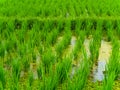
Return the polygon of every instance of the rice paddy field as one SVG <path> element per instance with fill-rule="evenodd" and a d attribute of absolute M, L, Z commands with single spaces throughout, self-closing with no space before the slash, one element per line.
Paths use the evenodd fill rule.
<path fill-rule="evenodd" d="M 120 5 L 119 0 L 0 0 L 0 90 L 120 90 Z"/>

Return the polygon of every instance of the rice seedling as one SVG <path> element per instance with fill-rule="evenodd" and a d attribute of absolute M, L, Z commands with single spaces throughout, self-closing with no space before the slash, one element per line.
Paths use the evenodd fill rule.
<path fill-rule="evenodd" d="M 52 54 L 52 50 L 48 48 L 45 52 L 45 53 L 42 54 L 42 64 L 44 68 L 46 74 L 47 73 L 49 72 L 49 69 L 52 63 L 53 65 L 56 61 L 56 59 L 53 53 Z"/>
<path fill-rule="evenodd" d="M 12 65 L 12 73 L 13 81 L 16 85 L 17 84 L 20 78 L 20 74 L 21 68 L 20 67 L 20 63 L 18 59 L 14 59 Z"/>
<path fill-rule="evenodd" d="M 55 44 L 58 34 L 58 30 L 56 29 L 54 29 L 47 35 L 46 40 L 47 45 L 51 45 Z"/>
<path fill-rule="evenodd" d="M 38 76 L 41 80 L 43 76 L 43 68 L 41 64 L 40 64 L 37 69 Z"/>
<path fill-rule="evenodd" d="M 62 54 L 64 49 L 70 44 L 71 37 L 72 35 L 70 30 L 65 30 L 64 35 L 62 41 L 59 42 L 55 47 L 57 54 L 58 57 L 62 58 Z"/>
<path fill-rule="evenodd" d="M 63 59 L 62 62 L 61 62 L 57 65 L 56 70 L 57 74 L 56 72 L 58 81 L 60 84 L 63 83 L 68 77 L 68 73 L 71 67 L 71 61 L 70 57 L 67 57 Z"/>
<path fill-rule="evenodd" d="M 55 71 L 53 71 L 53 70 L 50 66 L 50 71 L 49 75 L 45 76 L 44 76 L 43 80 L 43 84 L 41 88 L 39 89 L 42 90 L 44 89 L 45 90 L 52 90 L 57 89 L 58 85 L 58 80 L 57 75 Z"/>
<path fill-rule="evenodd" d="M 65 35 L 63 37 L 63 41 L 64 47 L 68 47 L 66 46 L 70 44 L 71 37 L 72 35 L 70 29 L 65 31 Z"/>
<path fill-rule="evenodd" d="M 115 22 L 117 22 L 116 28 L 117 28 L 116 32 L 118 36 L 119 39 L 120 37 L 119 38 L 120 35 L 120 25 L 119 27 L 120 21 L 119 20 Z"/>
<path fill-rule="evenodd" d="M 6 84 L 5 73 L 4 69 L 1 65 L 0 67 L 0 80 L 1 86 L 1 90 L 4 89 L 5 89 Z"/>
<path fill-rule="evenodd" d="M 84 31 L 80 31 L 77 33 L 79 33 L 77 37 L 77 41 L 73 51 L 74 59 L 77 59 L 78 55 L 78 52 L 80 52 L 84 41 L 85 39 L 85 35 Z"/>
<path fill-rule="evenodd" d="M 100 44 L 101 46 L 101 30 L 96 30 L 95 35 L 94 33 L 93 39 L 90 43 L 90 48 L 91 58 L 92 62 L 96 61 L 98 59 Z"/>
<path fill-rule="evenodd" d="M 34 79 L 33 77 L 34 77 L 32 72 L 30 70 L 28 78 L 29 85 L 31 88 L 32 84 L 32 83 Z"/>
<path fill-rule="evenodd" d="M 14 21 L 12 20 L 7 23 L 7 27 L 8 31 L 13 32 L 14 30 Z"/>
<path fill-rule="evenodd" d="M 5 45 L 4 47 L 5 43 L 4 41 L 0 43 L 0 57 L 4 57 L 5 53 Z"/>
<path fill-rule="evenodd" d="M 87 58 L 86 53 L 84 49 L 85 48 L 82 49 L 83 55 L 83 59 L 80 63 L 80 65 L 74 76 L 72 80 L 73 81 L 68 83 L 71 84 L 69 86 L 71 87 L 68 87 L 68 90 L 83 90 L 85 87 L 88 77 L 89 73 L 90 73 L 90 69 L 91 65 L 89 60 Z"/>
<path fill-rule="evenodd" d="M 88 19 L 83 19 L 83 20 L 82 24 L 81 29 L 86 30 L 86 36 L 89 37 L 89 35 L 93 35 L 92 34 L 95 29 L 94 27 L 96 27 L 96 25 L 94 25 L 94 20 L 92 23 L 92 20 Z M 90 29 L 91 29 L 91 30 L 90 31 Z"/>
<path fill-rule="evenodd" d="M 30 62 L 28 58 L 26 57 L 27 58 L 23 58 L 22 62 L 23 66 L 23 69 L 26 71 L 28 71 L 30 67 Z"/>
<path fill-rule="evenodd" d="M 64 48 L 64 45 L 62 41 L 61 44 L 57 44 L 55 48 L 56 48 L 57 56 L 60 57 L 61 57 L 62 52 Z"/>
<path fill-rule="evenodd" d="M 117 38 L 113 38 L 112 41 L 113 39 L 113 44 L 112 53 L 111 57 L 107 66 L 107 72 L 103 85 L 103 90 L 109 90 L 107 89 L 112 90 L 113 88 L 113 84 L 115 79 L 118 75 L 119 73 L 119 50 L 118 52 L 119 48 L 119 44 Z"/>
<path fill-rule="evenodd" d="M 107 26 L 108 30 L 107 31 L 108 41 L 111 41 L 112 39 L 113 34 L 112 31 L 113 30 L 112 26 L 113 26 L 111 22 L 108 22 Z"/>

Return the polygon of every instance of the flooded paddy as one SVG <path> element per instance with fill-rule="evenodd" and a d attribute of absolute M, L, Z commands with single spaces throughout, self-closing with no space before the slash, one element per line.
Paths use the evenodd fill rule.
<path fill-rule="evenodd" d="M 87 90 L 95 90 L 96 86 L 95 86 L 98 82 L 98 86 L 102 86 L 102 82 L 104 81 L 106 72 L 106 67 L 109 62 L 110 56 L 111 58 L 112 50 L 112 46 L 111 42 L 109 42 L 105 40 L 101 40 L 101 44 L 99 49 L 99 53 L 97 61 L 94 63 L 91 69 L 91 71 L 89 75 L 90 77 L 87 81 L 88 85 L 86 86 L 90 89 Z M 61 56 L 62 58 L 60 59 L 63 59 L 67 57 L 71 57 L 72 63 L 71 61 L 71 66 L 70 71 L 68 75 L 71 81 L 72 80 L 73 80 L 78 72 L 79 72 L 81 65 L 82 61 L 84 61 L 84 57 L 83 53 L 81 49 L 78 49 L 77 56 L 77 58 L 74 57 L 73 53 L 75 49 L 78 42 L 78 38 L 75 36 L 71 36 L 71 39 L 69 43 L 66 48 L 64 48 Z M 29 78 L 28 74 L 30 73 L 34 76 L 32 77 L 35 82 L 34 85 L 37 81 L 37 85 L 39 79 L 42 80 L 42 75 L 40 78 L 38 75 L 38 71 L 37 71 L 40 65 L 42 66 L 42 53 L 41 55 L 38 49 L 39 48 L 34 48 L 35 58 L 34 62 L 32 61 L 30 62 L 30 66 L 27 72 L 23 70 L 21 70 L 20 75 L 20 79 L 21 77 L 20 81 L 24 81 Z M 91 55 L 90 48 L 90 44 L 93 39 L 94 38 L 86 38 L 85 36 L 84 42 L 82 44 L 82 49 L 83 47 L 86 53 L 87 59 L 90 59 Z M 63 36 L 58 37 L 56 43 L 52 46 L 51 47 L 51 53 L 56 56 L 57 55 L 56 46 L 56 45 L 61 44 L 61 43 L 63 40 Z M 116 79 L 115 82 L 114 86 L 116 87 L 115 90 L 119 90 L 120 89 L 119 85 L 120 85 L 119 81 L 119 77 L 117 81 Z M 57 65 L 59 65 L 57 64 L 62 62 L 55 61 L 55 62 L 52 67 L 53 69 L 54 70 L 55 70 Z M 46 79 L 50 77 L 46 77 L 45 79 Z M 43 53 L 47 53 L 46 51 Z M 7 71 L 7 66 L 6 69 Z M 90 88 L 93 87 L 92 89 Z"/>
<path fill-rule="evenodd" d="M 111 53 L 112 53 L 112 48 L 111 43 L 103 40 L 101 42 L 101 46 L 99 50 L 99 58 L 98 56 L 97 66 L 95 65 L 93 69 L 94 81 L 98 81 L 96 80 L 100 81 L 104 80 L 104 75 L 106 71 L 104 70 L 106 70 L 106 66 L 109 61 Z"/>
<path fill-rule="evenodd" d="M 96 63 L 98 64 L 94 64 L 93 68 L 92 73 L 91 72 L 93 78 L 92 81 L 92 82 L 96 82 L 98 81 L 102 82 L 104 79 L 106 70 L 105 72 L 106 68 L 106 66 L 109 61 L 112 51 L 112 47 L 111 42 L 105 41 L 106 40 L 101 40 L 101 47 L 99 49 L 99 56 L 97 61 Z M 76 44 L 77 40 L 78 39 L 74 36 L 72 36 L 70 45 L 67 47 L 69 48 L 67 48 L 65 53 L 69 55 L 70 55 L 70 52 L 71 54 Z M 83 44 L 88 58 L 90 58 L 91 53 L 90 52 L 90 43 L 92 39 L 88 38 L 85 39 Z M 72 63 L 73 64 L 70 77 L 71 79 L 77 71 L 79 67 L 80 63 L 80 62 L 81 61 L 76 62 L 74 59 Z M 81 60 L 82 57 L 80 57 L 80 61 Z"/>

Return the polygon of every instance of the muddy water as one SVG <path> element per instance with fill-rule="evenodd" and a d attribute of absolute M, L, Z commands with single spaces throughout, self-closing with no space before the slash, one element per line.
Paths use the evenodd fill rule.
<path fill-rule="evenodd" d="M 101 46 L 99 50 L 99 55 L 98 59 L 97 66 L 93 66 L 93 80 L 94 82 L 98 81 L 102 81 L 104 78 L 104 74 L 106 65 L 109 60 L 112 50 L 112 48 L 111 43 L 104 40 L 101 41 Z M 84 47 L 86 51 L 87 55 L 88 59 L 89 58 L 91 54 L 89 49 L 90 43 L 90 41 L 93 39 L 85 39 L 84 43 Z"/>
<path fill-rule="evenodd" d="M 84 43 L 84 47 L 86 51 L 87 57 L 90 58 L 90 49 L 89 51 L 90 41 L 93 39 L 85 39 Z"/>
<path fill-rule="evenodd" d="M 99 50 L 99 59 L 98 57 L 97 67 L 96 65 L 94 66 L 93 67 L 93 72 L 92 77 L 93 75 L 93 80 L 94 82 L 98 81 L 102 81 L 104 78 L 104 74 L 106 65 L 110 57 L 112 50 L 112 48 L 111 43 L 103 40 L 101 42 L 101 46 Z M 90 52 L 89 48 L 90 42 L 92 39 L 85 39 L 84 43 L 84 47 L 86 51 L 86 52 L 88 59 L 90 56 Z M 77 69 L 78 68 L 80 67 L 74 66 L 73 67 L 71 73 L 71 79 L 73 77 Z M 75 46 L 75 42 L 76 42 L 74 38 L 73 39 L 72 41 L 71 39 L 71 45 Z"/>
<path fill-rule="evenodd" d="M 99 66 L 95 66 L 93 70 L 93 72 L 94 82 L 98 81 L 102 81 L 104 78 L 104 74 L 106 65 L 110 57 L 112 51 L 112 47 L 110 42 L 107 42 L 103 40 L 101 42 L 101 46 L 99 52 L 98 65 Z"/>
<path fill-rule="evenodd" d="M 112 51 L 112 46 L 110 42 L 107 42 L 103 40 L 101 42 L 101 47 L 99 51 L 99 56 L 98 61 L 104 61 L 108 62 L 109 59 Z"/>
<path fill-rule="evenodd" d="M 76 43 L 76 37 L 74 36 L 72 36 L 71 43 L 72 44 L 70 44 L 73 49 Z"/>
<path fill-rule="evenodd" d="M 76 72 L 78 71 L 80 65 L 81 60 L 83 60 L 83 58 L 81 54 L 79 58 L 80 58 L 78 62 L 75 61 L 74 59 L 72 63 L 72 70 L 71 70 L 71 75 L 70 76 L 71 79 L 73 78 Z M 84 44 L 84 48 L 85 48 L 87 56 L 90 57 L 89 44 L 90 43 L 90 39 L 85 39 L 84 43 L 83 44 Z M 73 36 L 71 40 L 71 50 L 73 50 L 76 44 L 76 41 L 77 41 L 76 37 Z M 79 62 L 79 63 L 78 63 Z"/>
<path fill-rule="evenodd" d="M 77 37 L 73 36 L 71 38 L 70 44 L 65 50 L 63 53 L 63 57 L 70 56 L 72 52 L 73 48 L 74 49 L 76 42 L 76 38 Z"/>
<path fill-rule="evenodd" d="M 104 79 L 104 75 L 106 63 L 106 61 L 98 61 L 98 65 L 93 71 L 93 78 L 94 76 L 93 80 L 94 82 L 98 81 L 102 81 Z"/>

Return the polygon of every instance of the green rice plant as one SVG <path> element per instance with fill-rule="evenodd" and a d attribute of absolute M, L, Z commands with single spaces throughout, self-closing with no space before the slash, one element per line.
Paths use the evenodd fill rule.
<path fill-rule="evenodd" d="M 34 77 L 32 71 L 30 71 L 29 74 L 28 78 L 29 86 L 31 87 L 34 80 Z"/>
<path fill-rule="evenodd" d="M 119 60 L 120 53 L 119 53 L 119 47 L 120 47 L 120 45 L 119 42 L 117 38 L 113 38 L 112 44 L 113 43 L 113 48 L 112 48 L 112 56 L 111 56 L 111 60 L 109 62 L 110 65 L 108 65 L 108 71 L 115 71 L 115 74 L 117 76 L 119 74 L 119 63 L 120 63 Z M 113 65 L 111 66 L 111 65 Z M 114 66 L 112 67 L 112 66 Z"/>
<path fill-rule="evenodd" d="M 115 21 L 117 22 L 116 25 L 117 23 L 116 28 L 116 32 L 118 36 L 119 40 L 120 38 L 120 20 Z"/>
<path fill-rule="evenodd" d="M 11 20 L 7 22 L 7 29 L 11 32 L 15 31 L 14 30 L 14 22 L 15 21 Z"/>
<path fill-rule="evenodd" d="M 61 32 L 64 30 L 65 23 L 61 20 L 58 21 L 57 29 L 60 33 Z"/>
<path fill-rule="evenodd" d="M 39 32 L 39 28 L 40 30 L 39 25 L 39 20 L 36 20 L 35 18 L 33 25 L 32 30 L 36 30 L 34 31 Z"/>
<path fill-rule="evenodd" d="M 31 85 L 30 87 L 29 79 L 26 83 L 26 88 L 27 90 L 31 90 Z"/>
<path fill-rule="evenodd" d="M 45 77 L 43 82 L 43 86 L 39 88 L 41 89 L 39 90 L 51 90 L 51 84 L 50 86 L 51 81 L 51 77 Z"/>
<path fill-rule="evenodd" d="M 80 27 L 81 21 L 80 20 L 76 20 L 75 29 L 75 35 L 78 36 L 79 36 Z"/>
<path fill-rule="evenodd" d="M 36 34 L 35 30 L 31 30 L 30 32 L 29 30 L 29 44 L 31 45 L 28 45 L 32 48 L 34 48 L 36 45 Z"/>
<path fill-rule="evenodd" d="M 13 83 L 13 86 L 10 88 L 13 90 L 19 90 L 19 83 Z"/>
<path fill-rule="evenodd" d="M 2 66 L 0 66 L 0 77 L 1 89 L 3 88 L 4 90 L 6 85 L 5 72 Z"/>
<path fill-rule="evenodd" d="M 65 30 L 64 35 L 62 41 L 59 42 L 55 47 L 57 54 L 58 57 L 62 58 L 62 55 L 63 51 L 70 43 L 71 38 L 72 34 L 70 30 Z"/>
<path fill-rule="evenodd" d="M 22 23 L 21 30 L 22 30 L 26 31 L 27 29 L 27 21 L 25 20 L 24 19 Z"/>
<path fill-rule="evenodd" d="M 60 61 L 56 68 L 56 73 L 57 71 L 56 75 L 57 73 L 57 77 L 59 84 L 60 84 L 67 80 L 68 76 L 69 76 L 68 73 L 70 71 L 71 65 L 71 61 L 72 61 L 70 57 L 65 57 L 62 61 L 61 63 Z"/>
<path fill-rule="evenodd" d="M 12 72 L 13 82 L 17 84 L 20 78 L 20 75 L 21 67 L 19 59 L 14 59 L 12 63 Z"/>
<path fill-rule="evenodd" d="M 108 36 L 107 34 L 108 38 L 108 41 L 111 41 L 112 40 L 113 32 L 113 31 L 109 29 L 107 32 Z"/>
<path fill-rule="evenodd" d="M 38 76 L 41 80 L 43 77 L 43 68 L 41 64 L 40 63 L 37 69 Z"/>
<path fill-rule="evenodd" d="M 36 54 L 37 53 L 33 52 L 31 58 L 32 56 L 32 62 L 35 63 L 36 61 Z"/>
<path fill-rule="evenodd" d="M 112 41 L 113 44 L 112 53 L 111 57 L 107 66 L 107 73 L 105 77 L 105 79 L 103 85 L 103 90 L 109 90 L 107 89 L 112 90 L 113 89 L 113 85 L 114 81 L 117 77 L 120 72 L 119 71 L 119 57 L 120 55 L 118 49 L 119 51 L 119 43 L 117 39 L 118 38 L 113 38 Z"/>
<path fill-rule="evenodd" d="M 85 33 L 86 32 L 82 31 L 77 32 L 79 33 L 77 37 L 77 41 L 75 46 L 73 50 L 74 59 L 77 59 L 78 55 L 78 54 L 80 51 L 82 47 L 83 43 L 85 39 Z"/>
<path fill-rule="evenodd" d="M 44 68 L 45 72 L 46 73 L 50 72 L 49 71 L 50 66 L 56 62 L 56 59 L 54 53 L 53 54 L 51 47 L 50 49 L 48 48 L 42 55 L 42 64 Z"/>
<path fill-rule="evenodd" d="M 48 34 L 47 30 L 43 30 L 45 29 L 41 30 L 40 34 L 40 38 L 42 39 L 40 39 L 42 42 L 44 44 L 46 40 L 46 38 L 48 35 Z"/>
<path fill-rule="evenodd" d="M 50 71 L 49 75 L 43 77 L 43 84 L 41 88 L 39 89 L 42 90 L 56 90 L 58 86 L 58 80 L 56 70 L 54 71 L 52 67 L 50 67 Z"/>
<path fill-rule="evenodd" d="M 51 31 L 50 26 L 51 22 L 48 20 L 44 21 L 45 24 L 43 28 L 44 32 L 50 32 Z"/>
<path fill-rule="evenodd" d="M 115 72 L 114 71 L 110 73 L 107 78 L 104 79 L 107 81 L 104 81 L 103 86 L 103 90 L 113 90 L 113 85 L 115 77 Z"/>
<path fill-rule="evenodd" d="M 6 51 L 8 52 L 13 51 L 17 49 L 18 41 L 14 32 L 12 35 L 10 35 L 6 42 Z"/>
<path fill-rule="evenodd" d="M 33 47 L 36 47 L 34 46 L 38 47 L 41 43 L 42 42 L 41 39 L 40 34 L 41 36 L 41 31 L 37 31 L 33 29 L 34 33 L 32 33 L 34 37 L 31 39 L 33 39 L 32 43 L 33 41 Z"/>
<path fill-rule="evenodd" d="M 72 34 L 70 30 L 69 28 L 69 30 L 65 30 L 64 34 L 65 32 L 65 35 L 63 37 L 63 41 L 64 47 L 68 47 L 66 46 L 70 44 L 70 42 Z"/>
<path fill-rule="evenodd" d="M 2 35 L 3 33 L 3 36 L 6 31 L 7 26 L 7 22 L 5 20 L 1 20 L 0 28 L 1 26 L 0 30 Z"/>
<path fill-rule="evenodd" d="M 17 48 L 17 42 L 14 36 L 13 34 L 13 37 L 9 36 L 9 39 L 4 40 L 4 38 L 1 43 L 1 49 L 0 47 L 1 51 L 1 57 L 4 57 L 5 53 L 13 51 Z"/>
<path fill-rule="evenodd" d="M 97 60 L 99 55 L 99 49 L 101 45 L 101 37 L 102 33 L 101 35 L 101 30 L 96 30 L 94 36 L 93 35 L 93 40 L 91 40 L 90 45 L 89 49 L 90 48 L 91 57 L 90 57 L 92 61 L 93 62 Z"/>
<path fill-rule="evenodd" d="M 9 40 L 10 32 L 10 31 L 6 29 L 5 29 L 3 33 L 2 32 L 2 37 L 7 40 L 8 38 Z"/>
<path fill-rule="evenodd" d="M 64 48 L 64 43 L 62 42 L 58 44 L 55 46 L 55 47 L 57 54 L 58 57 L 62 57 L 62 53 Z"/>
<path fill-rule="evenodd" d="M 0 41 L 0 57 L 4 57 L 5 53 L 5 42 L 4 39 L 1 43 Z"/>
<path fill-rule="evenodd" d="M 85 51 L 83 47 L 82 51 L 83 55 L 83 59 L 80 63 L 80 65 L 75 74 L 72 80 L 70 82 L 69 80 L 69 85 L 68 90 L 84 90 L 86 84 L 90 71 L 90 69 L 91 65 L 89 60 L 88 59 Z"/>
<path fill-rule="evenodd" d="M 29 70 L 30 66 L 30 62 L 28 58 L 24 56 L 23 57 L 22 62 L 24 70 L 27 71 Z"/>
<path fill-rule="evenodd" d="M 43 46 L 41 41 L 39 47 L 38 45 L 38 50 L 40 54 L 43 54 L 44 50 L 44 46 Z"/>
<path fill-rule="evenodd" d="M 58 34 L 58 30 L 56 29 L 54 29 L 49 33 L 48 34 L 46 37 L 46 41 L 47 45 L 51 45 L 55 44 Z"/>
<path fill-rule="evenodd" d="M 89 35 L 91 35 L 93 33 L 95 28 L 93 28 L 97 26 L 93 23 L 95 23 L 95 21 L 93 21 L 90 19 L 84 19 L 83 23 L 82 21 L 83 29 L 83 30 L 87 30 L 84 32 L 86 32 L 86 36 L 89 37 Z M 90 31 L 90 29 L 91 29 L 91 30 Z"/>
<path fill-rule="evenodd" d="M 108 41 L 111 41 L 112 39 L 113 33 L 112 29 L 113 31 L 113 27 L 112 20 L 104 20 L 103 23 L 102 28 L 105 34 L 106 32 Z"/>
<path fill-rule="evenodd" d="M 85 35 L 86 35 L 84 31 L 79 31 L 78 35 L 79 33 L 78 39 L 78 43 L 82 43 L 83 43 L 85 39 Z M 81 44 L 79 44 L 79 45 L 80 45 Z"/>
<path fill-rule="evenodd" d="M 26 51 L 25 46 L 24 44 L 18 44 L 17 50 L 16 51 L 20 57 L 23 57 Z"/>
<path fill-rule="evenodd" d="M 87 26 L 86 28 L 87 24 L 87 20 L 83 18 L 84 19 L 80 19 L 81 21 L 80 26 L 80 30 L 86 30 Z"/>
<path fill-rule="evenodd" d="M 99 32 L 101 35 L 101 39 L 104 33 L 102 29 L 103 20 L 97 20 L 96 24 L 98 25 L 95 25 L 96 29 L 96 30 L 100 30 Z"/>
<path fill-rule="evenodd" d="M 25 34 L 26 34 L 24 30 L 20 30 L 16 32 L 16 37 L 21 45 L 23 43 L 25 42 Z"/>

